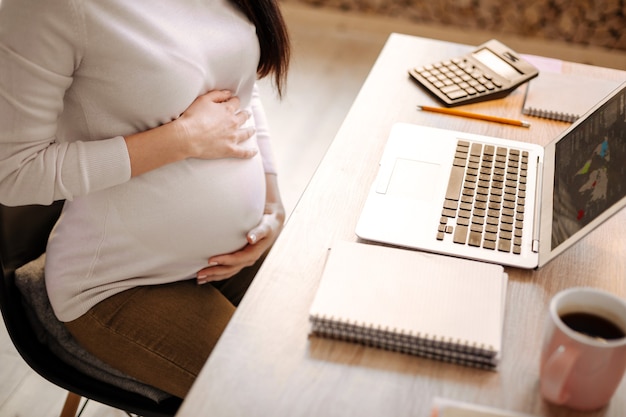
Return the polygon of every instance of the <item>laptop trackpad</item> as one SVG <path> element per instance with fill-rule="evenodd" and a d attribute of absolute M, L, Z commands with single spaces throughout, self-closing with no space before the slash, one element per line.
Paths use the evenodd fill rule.
<path fill-rule="evenodd" d="M 435 194 L 439 181 L 437 181 L 440 175 L 440 165 L 434 163 L 398 158 L 395 162 L 392 173 L 387 184 L 386 191 L 380 190 L 378 191 L 388 195 L 407 198 L 423 200 L 431 200 Z"/>

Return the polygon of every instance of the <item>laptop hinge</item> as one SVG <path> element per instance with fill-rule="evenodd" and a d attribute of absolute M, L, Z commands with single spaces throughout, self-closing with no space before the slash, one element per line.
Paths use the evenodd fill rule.
<path fill-rule="evenodd" d="M 536 186 L 535 196 L 534 219 L 532 243 L 532 250 L 535 254 L 539 252 L 539 239 L 541 219 L 541 202 L 543 181 L 542 180 L 542 169 L 543 167 L 539 157 L 537 157 Z"/>

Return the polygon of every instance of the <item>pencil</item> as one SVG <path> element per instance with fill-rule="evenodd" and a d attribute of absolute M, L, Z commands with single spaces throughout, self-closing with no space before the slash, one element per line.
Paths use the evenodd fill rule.
<path fill-rule="evenodd" d="M 523 127 L 530 127 L 530 123 L 526 121 L 523 121 L 505 118 L 495 116 L 472 113 L 464 111 L 454 109 L 439 107 L 424 106 L 418 105 L 418 110 L 426 111 L 445 114 L 458 116 L 463 117 L 483 120 L 500 123 Z"/>

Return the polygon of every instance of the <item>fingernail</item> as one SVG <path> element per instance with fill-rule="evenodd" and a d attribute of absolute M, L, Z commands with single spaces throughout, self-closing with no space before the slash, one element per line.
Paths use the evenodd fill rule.
<path fill-rule="evenodd" d="M 219 265 L 219 263 L 214 261 L 213 262 L 209 262 L 208 265 L 208 267 L 211 267 Z"/>
<path fill-rule="evenodd" d="M 257 238 L 255 234 L 249 234 L 248 238 L 250 243 L 252 243 L 252 244 L 256 243 L 257 239 Z"/>

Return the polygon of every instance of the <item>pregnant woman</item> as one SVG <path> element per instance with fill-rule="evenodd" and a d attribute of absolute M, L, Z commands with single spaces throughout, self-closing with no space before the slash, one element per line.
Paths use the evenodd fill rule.
<path fill-rule="evenodd" d="M 278 189 L 266 122 L 255 82 L 258 78 L 272 75 L 279 94 L 284 86 L 290 53 L 287 32 L 276 0 L 161 0 L 156 2 L 115 0 L 0 0 L 0 203 L 8 205 L 46 204 L 65 199 L 64 211 L 50 237 L 46 254 L 46 286 L 55 314 L 86 349 L 110 365 L 143 382 L 184 398 L 247 288 L 262 259 L 280 232 L 285 216 Z"/>

